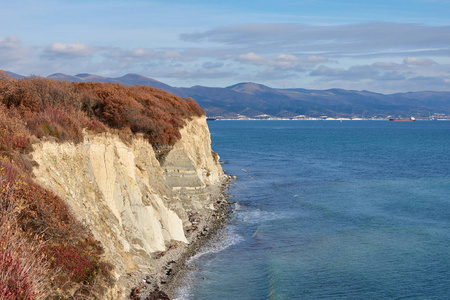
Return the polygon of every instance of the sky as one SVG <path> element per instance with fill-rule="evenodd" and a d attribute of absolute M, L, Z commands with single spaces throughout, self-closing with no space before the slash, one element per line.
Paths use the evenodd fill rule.
<path fill-rule="evenodd" d="M 241 82 L 255 82 L 277 88 L 295 88 L 318 89 L 340 88 L 388 93 L 429 90 L 450 91 L 450 0 L 346 0 L 260 0 L 256 1 L 234 0 L 166 0 L 162 1 L 144 0 L 13 0 L 0 0 L 0 69 L 24 75 L 47 76 L 54 73 L 74 74 L 87 73 L 117 78 L 128 73 L 137 73 L 176 87 L 189 87 L 195 85 L 225 87 Z"/>

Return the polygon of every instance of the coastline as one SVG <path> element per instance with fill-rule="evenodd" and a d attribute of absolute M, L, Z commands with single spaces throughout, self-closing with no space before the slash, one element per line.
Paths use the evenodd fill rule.
<path fill-rule="evenodd" d="M 243 117 L 239 118 L 232 118 L 214 117 L 214 120 L 208 120 L 208 122 L 221 121 L 390 121 L 390 118 L 356 118 L 358 117 L 352 118 L 344 118 L 346 117 L 339 118 L 335 118 L 331 117 L 323 118 L 310 117 L 300 118 L 280 118 L 278 117 L 262 118 Z M 415 121 L 450 121 L 450 118 L 422 118 L 418 117 Z"/>
<path fill-rule="evenodd" d="M 208 187 L 214 209 L 204 209 L 198 212 L 191 212 L 189 215 L 189 220 L 192 224 L 191 228 L 184 231 L 189 244 L 174 243 L 169 246 L 167 251 L 154 253 L 155 257 L 150 267 L 152 271 L 148 274 L 142 273 L 127 274 L 127 278 L 120 279 L 126 281 L 129 288 L 126 294 L 131 299 L 137 300 L 158 299 L 173 299 L 181 286 L 185 273 L 190 270 L 186 263 L 190 258 L 197 254 L 201 247 L 210 241 L 217 231 L 225 226 L 232 212 L 232 202 L 227 202 L 227 190 L 231 183 L 232 176 L 225 175 L 223 181 L 219 184 Z"/>

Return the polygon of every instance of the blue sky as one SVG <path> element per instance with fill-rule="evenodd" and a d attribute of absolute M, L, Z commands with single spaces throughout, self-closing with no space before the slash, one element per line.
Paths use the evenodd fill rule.
<path fill-rule="evenodd" d="M 72 1 L 65 0 L 15 1 L 0 0 L 0 68 L 24 75 L 32 74 L 45 76 L 58 72 L 67 74 L 90 73 L 105 76 L 119 76 L 129 73 L 138 73 L 174 86 L 202 85 L 223 87 L 240 82 L 250 81 L 281 88 L 292 87 L 314 89 L 341 88 L 388 93 L 423 90 L 450 90 L 450 0 L 366 1 L 311 0 L 207 1 L 82 0 Z"/>

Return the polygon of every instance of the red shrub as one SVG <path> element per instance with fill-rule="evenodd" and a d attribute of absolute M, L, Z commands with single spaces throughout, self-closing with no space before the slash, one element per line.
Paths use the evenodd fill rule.
<path fill-rule="evenodd" d="M 53 268 L 62 266 L 66 270 L 67 270 L 72 277 L 74 281 L 78 282 L 87 281 L 90 279 L 90 275 L 94 273 L 93 271 L 95 268 L 95 262 L 76 247 L 70 245 L 66 246 L 62 245 L 58 245 L 53 247 L 48 251 L 51 256 L 51 263 Z"/>
<path fill-rule="evenodd" d="M 19 171 L 8 159 L 4 158 L 0 158 L 0 187 L 2 187 L 7 184 L 10 183 L 10 184 L 14 183 L 17 179 L 19 174 Z M 3 198 L 3 193 L 0 194 Z"/>
<path fill-rule="evenodd" d="M 28 131 L 25 123 L 20 116 L 16 109 L 8 109 L 0 103 L 0 150 L 7 151 L 11 151 L 16 149 L 21 150 L 25 148 L 28 144 Z"/>
<path fill-rule="evenodd" d="M 6 276 L 1 276 L 4 277 L 0 282 L 0 299 L 15 300 L 19 299 L 28 300 L 36 299 L 32 284 L 31 283 L 29 278 L 28 273 L 24 266 L 18 258 L 14 258 L 10 251 L 3 251 L 0 247 L 0 274 L 9 274 Z"/>
<path fill-rule="evenodd" d="M 90 119 L 86 124 L 88 130 L 97 133 L 105 132 L 107 131 L 107 127 L 101 122 L 94 119 Z"/>
<path fill-rule="evenodd" d="M 0 197 L 0 299 L 44 299 L 47 294 L 46 274 L 51 274 L 47 268 L 46 258 L 42 254 L 42 242 L 39 237 L 30 232 L 24 231 L 21 227 L 19 214 L 28 208 L 23 199 L 16 197 L 15 191 L 17 187 L 24 184 L 20 179 L 14 167 L 5 158 L 0 161 L 1 166 L 0 171 L 0 188 L 1 192 Z"/>
<path fill-rule="evenodd" d="M 71 245 L 66 245 L 62 244 L 49 247 L 45 250 L 50 259 L 52 268 L 62 268 L 62 271 L 66 271 L 73 281 L 78 282 L 91 282 L 97 274 L 101 273 L 105 275 L 109 275 L 109 273 L 112 269 L 112 265 L 108 263 L 99 261 L 103 253 L 103 249 L 99 242 L 95 241 L 91 236 L 75 244 Z"/>

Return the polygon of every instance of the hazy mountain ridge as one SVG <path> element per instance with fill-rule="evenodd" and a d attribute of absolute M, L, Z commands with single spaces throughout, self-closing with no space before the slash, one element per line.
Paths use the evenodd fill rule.
<path fill-rule="evenodd" d="M 99 76 L 92 74 L 78 74 L 74 76 L 58 73 L 47 76 L 51 79 L 84 82 L 90 81 L 119 83 L 125 85 L 133 85 L 138 84 L 158 88 L 182 97 L 193 97 L 207 113 L 209 117 L 226 118 L 254 118 L 271 116 L 285 118 L 292 118 L 299 115 L 303 115 L 307 117 L 318 117 L 322 116 L 335 117 L 360 117 L 367 118 L 378 117 L 385 118 L 390 116 L 403 117 L 415 116 L 424 118 L 432 116 L 433 114 L 450 115 L 450 92 L 427 91 L 386 94 L 367 91 L 348 90 L 335 88 L 324 90 L 312 90 L 301 88 L 282 89 L 272 88 L 265 85 L 249 82 L 239 83 L 225 88 L 198 86 L 177 88 L 139 74 L 128 74 L 117 78 Z M 25 77 L 8 71 L 10 76 L 20 78 Z"/>

